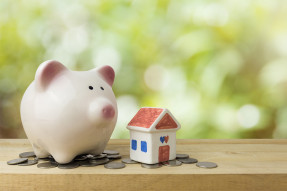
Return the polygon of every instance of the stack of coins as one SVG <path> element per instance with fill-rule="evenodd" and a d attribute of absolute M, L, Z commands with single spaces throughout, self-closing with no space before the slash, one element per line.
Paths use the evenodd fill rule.
<path fill-rule="evenodd" d="M 190 159 L 189 155 L 185 154 L 177 154 L 176 157 L 177 160 L 185 164 L 191 164 L 199 162 L 198 161 L 197 159 L 191 158 Z"/>
<path fill-rule="evenodd" d="M 53 168 L 57 167 L 61 169 L 72 169 L 80 167 L 80 166 L 85 167 L 92 167 L 109 163 L 110 164 L 105 166 L 105 168 L 111 169 L 115 169 L 124 168 L 126 164 L 119 162 L 111 162 L 114 160 L 120 159 L 121 157 L 120 153 L 117 151 L 109 150 L 105 150 L 102 154 L 98 155 L 88 154 L 84 154 L 76 156 L 70 163 L 65 164 L 61 164 L 57 163 L 53 157 L 54 156 L 49 156 L 45 158 L 37 158 L 34 152 L 26 152 L 19 154 L 19 158 L 11 160 L 6 163 L 9 165 L 14 165 L 25 166 L 38 164 L 37 167 L 39 168 L 46 169 Z"/>
<path fill-rule="evenodd" d="M 163 166 L 174 167 L 180 166 L 183 164 L 196 164 L 197 167 L 204 168 L 216 168 L 218 164 L 211 162 L 198 162 L 198 160 L 194 158 L 190 158 L 188 154 L 176 154 L 176 159 L 168 161 L 155 164 L 147 164 L 141 163 L 134 161 L 129 158 L 124 158 L 119 162 L 113 162 L 116 160 L 121 159 L 121 154 L 117 151 L 109 150 L 105 150 L 102 154 L 97 155 L 89 154 L 84 154 L 76 156 L 70 163 L 64 164 L 58 164 L 52 156 L 44 158 L 37 158 L 34 152 L 28 152 L 20 153 L 19 156 L 21 158 L 14 159 L 7 162 L 8 165 L 28 166 L 38 164 L 37 167 L 43 169 L 53 168 L 57 167 L 61 169 L 72 169 L 80 167 L 92 167 L 100 165 L 104 165 L 105 168 L 110 169 L 119 169 L 127 167 L 125 164 L 141 164 L 141 167 L 149 169 L 154 169 L 159 168 Z"/>

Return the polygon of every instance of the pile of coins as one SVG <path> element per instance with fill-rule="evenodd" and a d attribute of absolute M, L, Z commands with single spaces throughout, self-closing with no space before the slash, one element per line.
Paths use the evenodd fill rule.
<path fill-rule="evenodd" d="M 34 152 L 26 152 L 19 154 L 19 156 L 21 158 L 11 160 L 6 163 L 9 165 L 16 165 L 18 164 L 20 166 L 26 166 L 33 165 L 38 163 L 38 158 L 37 160 L 36 156 Z M 33 160 L 27 159 L 29 158 L 33 158 Z"/>
<path fill-rule="evenodd" d="M 46 158 L 37 158 L 34 152 L 26 152 L 19 154 L 20 158 L 11 160 L 7 162 L 8 165 L 12 165 L 25 166 L 38 164 L 37 165 L 38 168 L 46 169 L 53 168 L 57 167 L 61 169 L 73 169 L 81 166 L 84 167 L 92 167 L 100 165 L 104 165 L 105 168 L 112 169 L 117 169 L 124 168 L 126 164 L 118 162 L 113 162 L 113 160 L 120 159 L 121 155 L 116 151 L 109 150 L 105 150 L 102 154 L 98 155 L 87 154 L 79 155 L 74 158 L 72 162 L 65 164 L 60 164 L 56 162 L 54 158 L 50 156 Z"/>
<path fill-rule="evenodd" d="M 100 165 L 104 165 L 105 168 L 110 169 L 120 169 L 125 167 L 125 164 L 141 164 L 141 167 L 151 169 L 159 168 L 163 166 L 175 167 L 184 164 L 196 164 L 197 167 L 206 168 L 216 168 L 218 164 L 211 162 L 198 162 L 198 160 L 190 157 L 186 154 L 177 154 L 175 160 L 172 160 L 155 164 L 147 164 L 141 163 L 134 161 L 129 158 L 125 158 L 120 161 L 122 162 L 115 162 L 114 160 L 120 159 L 122 158 L 119 152 L 111 150 L 104 150 L 103 154 L 97 155 L 87 154 L 79 155 L 74 158 L 72 162 L 65 164 L 60 164 L 56 162 L 54 158 L 50 156 L 46 158 L 37 158 L 34 152 L 26 152 L 19 154 L 19 158 L 11 160 L 6 163 L 9 165 L 17 165 L 22 166 L 37 165 L 38 168 L 46 169 L 53 168 L 57 167 L 61 169 L 73 169 L 79 167 L 92 167 Z"/>
<path fill-rule="evenodd" d="M 159 168 L 163 166 L 165 166 L 174 167 L 179 166 L 183 164 L 195 164 L 196 162 L 196 166 L 202 168 L 216 168 L 217 166 L 217 164 L 212 162 L 198 162 L 198 160 L 193 158 L 190 158 L 189 155 L 185 154 L 176 154 L 176 158 L 177 159 L 168 161 L 155 164 L 146 164 L 142 163 L 141 166 L 144 168 L 152 169 Z"/>

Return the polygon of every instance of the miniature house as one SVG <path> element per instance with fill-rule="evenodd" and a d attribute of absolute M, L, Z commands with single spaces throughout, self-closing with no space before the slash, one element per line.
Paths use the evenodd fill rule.
<path fill-rule="evenodd" d="M 147 107 L 140 109 L 130 122 L 127 127 L 130 131 L 130 158 L 136 161 L 148 164 L 153 164 L 166 161 L 176 159 L 176 130 L 180 129 L 180 125 L 170 112 L 169 110 L 162 108 L 155 108 Z"/>

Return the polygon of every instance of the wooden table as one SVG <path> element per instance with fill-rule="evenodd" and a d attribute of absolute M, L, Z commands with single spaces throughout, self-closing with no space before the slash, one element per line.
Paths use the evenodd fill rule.
<path fill-rule="evenodd" d="M 157 169 L 144 169 L 138 164 L 129 164 L 123 169 L 105 169 L 103 165 L 94 167 L 82 167 L 67 170 L 55 168 L 51 169 L 39 169 L 36 165 L 30 166 L 17 166 L 7 165 L 6 162 L 11 159 L 18 158 L 18 154 L 25 151 L 31 151 L 31 146 L 27 140 L 19 139 L 0 139 L 0 190 L 6 191 L 13 190 L 21 191 L 44 190 L 133 190 L 232 190 L 287 190 L 287 140 L 177 140 L 177 153 L 181 153 L 188 154 L 192 157 L 202 161 L 208 161 L 218 163 L 218 168 L 212 169 L 207 169 L 199 168 L 193 164 L 184 164 L 178 167 L 169 167 L 165 166 Z M 107 149 L 116 150 L 120 152 L 123 157 L 129 156 L 129 140 L 110 140 Z"/>

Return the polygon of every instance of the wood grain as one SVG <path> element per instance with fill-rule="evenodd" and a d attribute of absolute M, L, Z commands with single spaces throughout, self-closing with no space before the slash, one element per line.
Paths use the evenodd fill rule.
<path fill-rule="evenodd" d="M 212 169 L 205 169 L 199 168 L 194 165 L 184 164 L 178 167 L 164 167 L 157 169 L 144 169 L 138 164 L 128 164 L 126 168 L 122 169 L 106 169 L 102 166 L 90 167 L 82 167 L 75 169 L 66 170 L 57 168 L 51 169 L 39 169 L 36 165 L 32 166 L 13 166 L 5 164 L 7 161 L 18 157 L 19 152 L 31 151 L 31 146 L 27 140 L 19 139 L 0 139 L 0 191 L 13 190 L 77 190 L 287 190 L 287 140 L 183 140 L 177 140 L 177 153 L 189 154 L 191 157 L 196 158 L 200 161 L 208 161 L 218 163 L 218 168 Z M 123 157 L 127 157 L 129 153 L 129 140 L 110 140 L 107 149 L 116 150 L 120 152 Z"/>

